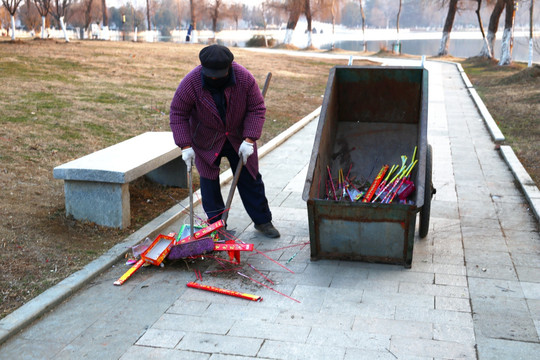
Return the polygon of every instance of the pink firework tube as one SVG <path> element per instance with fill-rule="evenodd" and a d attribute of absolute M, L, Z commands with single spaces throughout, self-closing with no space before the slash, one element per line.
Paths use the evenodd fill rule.
<path fill-rule="evenodd" d="M 263 300 L 261 296 L 251 295 L 253 294 L 241 293 L 236 291 L 223 289 L 212 286 L 199 284 L 194 282 L 187 283 L 187 287 L 194 288 L 214 292 L 222 294 L 236 297 L 253 301 L 261 301 Z"/>

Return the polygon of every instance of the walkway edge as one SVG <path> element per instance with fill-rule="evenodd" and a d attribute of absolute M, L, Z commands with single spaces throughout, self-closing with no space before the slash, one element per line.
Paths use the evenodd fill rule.
<path fill-rule="evenodd" d="M 505 138 L 498 126 L 472 84 L 470 81 L 463 68 L 460 63 L 455 63 L 468 90 L 477 108 L 481 114 L 491 135 L 494 142 L 499 144 L 505 141 Z"/>
<path fill-rule="evenodd" d="M 538 223 L 540 223 L 540 191 L 528 173 L 519 160 L 510 146 L 501 144 L 500 149 L 501 155 L 510 169 L 514 177 L 519 183 L 522 191 L 529 205 L 532 212 Z M 481 114 L 494 142 L 499 145 L 504 142 L 505 138 L 501 131 L 473 86 L 460 63 L 454 63 L 456 66 L 477 108 Z"/>
<path fill-rule="evenodd" d="M 0 321 L 0 345 L 48 311 L 58 305 L 90 281 L 113 266 L 116 262 L 125 256 L 126 252 L 146 237 L 154 238 L 164 229 L 189 211 L 189 199 L 184 199 L 128 237 L 123 242 L 116 245 L 106 253 L 76 272 L 23 305 Z M 320 115 L 321 106 L 294 124 L 286 130 L 261 147 L 258 152 L 260 159 L 268 154 Z M 232 171 L 229 170 L 220 175 L 220 184 L 225 184 L 232 180 Z M 193 199 L 200 199 L 200 191 L 199 189 Z M 195 200 L 193 205 L 198 205 L 201 200 Z"/>
<path fill-rule="evenodd" d="M 500 147 L 501 154 L 511 170 L 514 176 L 519 183 L 522 190 L 530 206 L 530 209 L 533 213 L 538 221 L 540 222 L 540 191 L 528 173 L 519 160 L 510 146 L 505 145 Z"/>

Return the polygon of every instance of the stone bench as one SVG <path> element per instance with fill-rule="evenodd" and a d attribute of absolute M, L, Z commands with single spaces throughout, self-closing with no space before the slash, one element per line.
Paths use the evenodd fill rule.
<path fill-rule="evenodd" d="M 117 144 L 69 162 L 54 168 L 53 173 L 54 178 L 64 180 L 66 215 L 72 215 L 75 219 L 90 221 L 103 226 L 122 228 L 130 226 L 130 206 L 129 183 L 134 180 L 144 175 L 153 181 L 167 186 L 187 187 L 187 172 L 185 163 L 181 160 L 181 149 L 176 146 L 173 139 L 172 132 L 148 132 Z"/>

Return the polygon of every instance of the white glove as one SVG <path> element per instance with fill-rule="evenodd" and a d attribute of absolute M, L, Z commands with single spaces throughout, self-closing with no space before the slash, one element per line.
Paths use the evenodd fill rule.
<path fill-rule="evenodd" d="M 183 149 L 181 155 L 182 153 L 182 159 L 186 164 L 188 172 L 192 171 L 191 170 L 192 164 L 195 159 L 195 153 L 192 147 L 184 149 Z"/>
<path fill-rule="evenodd" d="M 241 145 L 239 149 L 239 156 L 242 158 L 243 164 L 246 164 L 249 156 L 251 156 L 254 152 L 254 144 L 248 142 L 244 140 Z"/>

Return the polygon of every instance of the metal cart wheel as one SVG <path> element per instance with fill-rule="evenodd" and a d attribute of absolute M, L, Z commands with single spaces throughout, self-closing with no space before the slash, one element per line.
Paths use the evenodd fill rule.
<path fill-rule="evenodd" d="M 419 227 L 419 234 L 420 238 L 424 238 L 427 236 L 429 229 L 430 213 L 432 196 L 436 193 L 436 189 L 433 187 L 432 178 L 432 148 L 430 144 L 428 144 L 426 156 L 426 163 L 424 197 L 424 204 L 420 210 Z"/>

